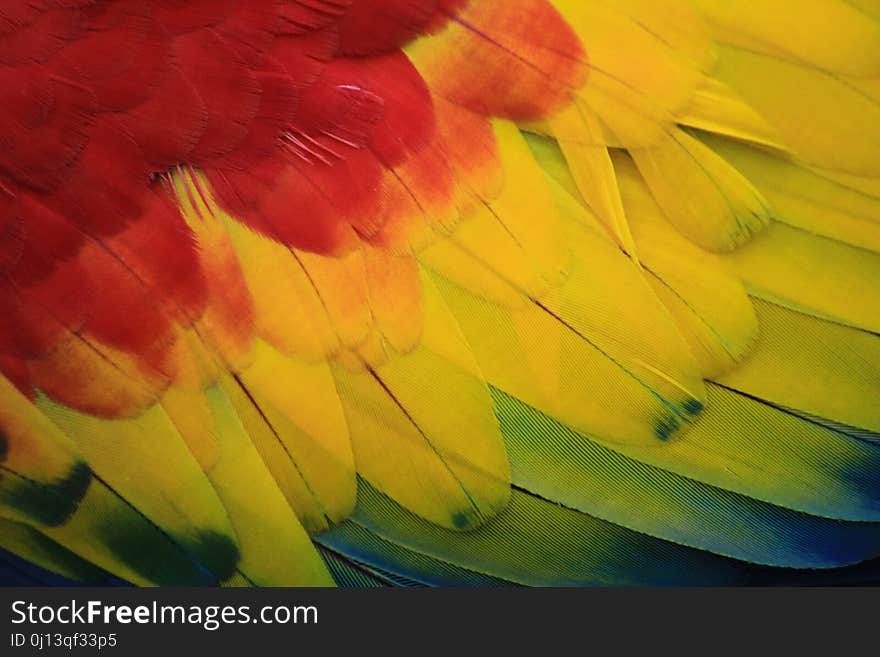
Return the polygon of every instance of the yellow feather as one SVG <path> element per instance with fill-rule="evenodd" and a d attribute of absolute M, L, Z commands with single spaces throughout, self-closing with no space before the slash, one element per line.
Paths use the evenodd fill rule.
<path fill-rule="evenodd" d="M 781 150 L 786 149 L 775 131 L 760 114 L 740 97 L 727 85 L 707 75 L 697 90 L 686 109 L 675 116 L 679 124 Z"/>
<path fill-rule="evenodd" d="M 608 441 L 653 444 L 671 436 L 700 407 L 703 391 L 698 368 L 667 312 L 641 278 L 640 270 L 602 234 L 572 224 L 569 233 L 574 256 L 568 278 L 560 287 L 510 310 L 486 302 L 469 291 L 450 284 L 440 286 L 462 329 L 488 382 L 574 427 Z"/>
<path fill-rule="evenodd" d="M 880 254 L 815 235 L 775 221 L 767 230 L 748 245 L 725 257 L 744 281 L 750 294 L 795 310 L 873 332 L 880 332 L 880 295 L 876 294 L 880 286 Z"/>
<path fill-rule="evenodd" d="M 263 437 L 282 443 L 286 457 L 292 463 L 308 492 L 306 499 L 293 499 L 292 504 L 310 531 L 317 531 L 342 520 L 353 510 L 355 501 L 355 466 L 346 422 L 329 366 L 325 363 L 305 363 L 283 355 L 265 342 L 257 342 L 253 364 L 239 376 L 262 418 L 272 428 L 272 437 L 260 432 L 257 446 L 267 463 L 278 456 L 277 450 L 269 448 Z M 248 412 L 244 427 L 249 431 L 256 418 Z M 239 410 L 245 401 L 239 395 Z M 287 489 L 288 499 L 295 490 Z"/>
<path fill-rule="evenodd" d="M 0 451 L 3 457 L 0 463 L 0 470 L 19 473 L 35 483 L 49 484 L 66 479 L 75 467 L 83 463 L 83 458 L 75 444 L 4 377 L 0 376 Z M 8 493 L 11 482 L 0 476 L 0 501 Z"/>
<path fill-rule="evenodd" d="M 731 46 L 724 46 L 720 51 L 719 67 L 713 72 L 714 76 L 734 89 L 771 124 L 786 146 L 807 163 L 817 167 L 832 169 L 863 176 L 877 176 L 880 172 L 880 159 L 876 156 L 880 146 L 880 102 L 847 80 L 805 65 L 796 64 L 772 56 L 748 51 Z"/>
<path fill-rule="evenodd" d="M 293 249 L 288 256 L 301 267 L 309 284 L 313 287 L 328 318 L 342 346 L 348 348 L 355 347 L 365 340 L 369 334 L 372 322 L 363 251 L 358 248 L 343 256 L 324 256 Z M 300 313 L 288 305 L 284 311 L 298 317 Z"/>
<path fill-rule="evenodd" d="M 226 218 L 224 222 L 239 258 L 243 273 L 254 302 L 257 333 L 282 352 L 313 361 L 322 360 L 339 348 L 338 337 L 319 296 L 301 263 L 294 258 L 290 249 L 266 237 L 257 234 L 234 220 Z"/>
<path fill-rule="evenodd" d="M 308 536 L 248 436 L 238 416 L 220 386 L 214 386 L 204 391 L 189 392 L 178 389 L 169 391 L 162 404 L 186 441 L 193 434 L 208 432 L 216 447 L 210 462 L 201 462 L 202 468 L 214 487 L 228 514 L 236 535 L 240 551 L 239 571 L 253 584 L 267 586 L 331 585 L 332 581 Z"/>
<path fill-rule="evenodd" d="M 756 301 L 761 328 L 761 334 L 754 351 L 741 366 L 731 371 L 719 380 L 723 384 L 780 405 L 835 422 L 880 433 L 880 404 L 871 402 L 880 386 L 880 339 L 875 335 L 798 313 L 767 302 Z"/>
<path fill-rule="evenodd" d="M 694 3 L 712 25 L 714 35 L 720 40 L 748 49 L 807 62 L 829 71 L 857 77 L 880 76 L 880 49 L 875 47 L 880 40 L 880 21 L 860 10 L 847 0 L 812 0 L 794 7 L 786 0 L 763 0 L 759 3 L 732 3 L 726 0 L 695 0 Z"/>
<path fill-rule="evenodd" d="M 674 123 L 673 115 L 689 103 L 702 78 L 702 72 L 711 66 L 713 55 L 708 32 L 691 6 L 682 0 L 665 0 L 659 3 L 648 0 L 628 0 L 623 3 L 554 0 L 554 4 L 577 31 L 588 51 L 591 68 L 589 81 L 578 94 L 626 147 L 646 147 L 655 143 Z"/>
<path fill-rule="evenodd" d="M 161 407 L 155 406 L 134 419 L 107 420 L 74 411 L 41 397 L 36 404 L 63 432 L 75 442 L 92 469 L 120 495 L 167 533 L 184 544 L 195 554 L 211 562 L 216 537 L 234 549 L 236 538 L 223 505 L 175 427 Z M 205 537 L 213 537 L 206 543 Z"/>
<path fill-rule="evenodd" d="M 392 347 L 399 352 L 406 352 L 415 347 L 421 337 L 422 329 L 423 302 L 418 264 L 414 258 L 407 256 L 397 256 L 373 247 L 364 247 L 366 274 L 369 291 L 369 302 L 376 328 Z"/>
<path fill-rule="evenodd" d="M 842 241 L 857 247 L 880 251 L 880 200 L 823 176 L 793 161 L 728 140 L 705 136 L 704 141 L 746 176 L 770 202 L 775 219 L 818 235 Z"/>
<path fill-rule="evenodd" d="M 27 524 L 0 518 L 0 547 L 40 567 L 72 580 L 88 584 L 93 584 L 102 577 L 102 571 L 90 564 Z"/>
<path fill-rule="evenodd" d="M 495 197 L 482 199 L 449 240 L 441 240 L 418 256 L 421 262 L 468 286 L 481 289 L 481 293 L 508 305 L 516 305 L 522 299 L 514 290 L 538 297 L 564 278 L 568 258 L 564 231 L 552 194 L 523 137 L 511 123 L 497 120 L 494 124 L 500 158 L 504 165 L 505 176 L 503 186 Z"/>
<path fill-rule="evenodd" d="M 352 439 L 358 472 L 377 488 L 417 514 L 442 526 L 460 530 L 473 529 L 504 509 L 509 493 L 509 467 L 504 446 L 493 411 L 492 400 L 468 347 L 443 302 L 427 278 L 423 278 L 425 294 L 425 333 L 421 344 L 405 356 L 394 356 L 375 369 L 358 372 L 337 368 L 335 372 Z"/>
<path fill-rule="evenodd" d="M 646 278 L 655 292 L 668 308 L 698 361 L 704 377 L 710 378 L 735 367 L 751 348 L 758 334 L 758 324 L 753 307 L 740 281 L 718 257 L 702 250 L 677 233 L 665 219 L 647 189 L 633 163 L 623 154 L 614 158 L 619 175 L 624 202 L 641 256 Z"/>
<path fill-rule="evenodd" d="M 582 102 L 571 106 L 550 119 L 550 126 L 565 158 L 565 162 L 556 161 L 559 167 L 565 169 L 571 177 L 583 198 L 605 225 L 621 247 L 631 255 L 635 255 L 636 250 L 620 197 L 616 176 L 609 152 L 602 135 L 603 129 L 597 118 Z"/>
<path fill-rule="evenodd" d="M 734 168 L 697 140 L 681 130 L 675 130 L 652 147 L 645 149 L 635 149 L 630 152 L 644 179 L 667 218 L 684 235 L 704 248 L 714 251 L 728 252 L 749 240 L 753 234 L 762 231 L 768 220 L 768 210 L 766 202 L 757 190 Z"/>

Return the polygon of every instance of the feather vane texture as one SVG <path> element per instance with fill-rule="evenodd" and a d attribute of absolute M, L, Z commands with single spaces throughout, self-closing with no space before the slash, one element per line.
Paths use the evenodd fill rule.
<path fill-rule="evenodd" d="M 785 3 L 694 0 L 7 0 L 0 13 L 0 272 L 0 564 L 21 559 L 55 576 L 94 583 L 249 586 L 306 585 L 712 585 L 876 581 L 880 532 L 880 15 L 866 2 L 817 0 L 793 26 Z"/>

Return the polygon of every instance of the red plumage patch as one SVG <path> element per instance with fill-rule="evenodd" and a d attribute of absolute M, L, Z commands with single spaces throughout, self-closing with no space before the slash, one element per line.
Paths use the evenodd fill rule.
<path fill-rule="evenodd" d="M 240 275 L 226 292 L 218 282 L 235 263 L 235 253 L 202 254 L 163 183 L 173 169 L 203 172 L 215 200 L 238 221 L 285 245 L 324 254 L 342 254 L 364 240 L 391 249 L 410 242 L 408 222 L 434 225 L 455 214 L 463 147 L 438 130 L 435 104 L 427 84 L 399 48 L 412 39 L 458 20 L 469 0 L 5 0 L 0 3 L 0 88 L 7 90 L 0 108 L 0 370 L 25 391 L 33 382 L 60 400 L 105 414 L 126 413 L 125 404 L 92 401 L 87 391 L 72 390 L 78 371 L 63 354 L 84 360 L 106 348 L 133 368 L 150 370 L 142 402 L 160 388 L 168 353 L 181 328 L 201 321 L 220 326 L 237 346 L 244 345 L 253 326 L 252 309 Z M 528 100 L 528 88 L 505 105 L 498 88 L 482 88 L 473 62 L 460 78 L 431 81 L 473 111 L 515 116 L 541 113 Z M 529 36 L 549 67 L 558 66 L 569 82 L 565 49 L 581 52 L 562 39 L 551 8 L 542 0 L 526 3 L 554 34 Z M 505 80 L 503 63 L 492 69 L 499 85 Z M 96 363 L 81 362 L 83 376 Z M 503 17 L 506 3 L 497 3 L 496 14 Z"/>
<path fill-rule="evenodd" d="M 0 88 L 18 91 L 5 94 L 0 119 L 0 170 L 17 182 L 46 193 L 60 183 L 88 143 L 96 108 L 93 94 L 87 89 L 57 77 L 40 65 L 16 67 L 0 67 Z"/>
<path fill-rule="evenodd" d="M 437 0 L 354 0 L 351 6 L 342 18 L 339 25 L 340 37 L 340 50 L 343 55 L 360 56 L 388 52 L 400 47 L 420 33 L 434 16 L 437 10 Z"/>
<path fill-rule="evenodd" d="M 149 172 L 149 167 L 137 142 L 129 135 L 112 115 L 104 114 L 97 118 L 91 127 L 89 139 L 75 164 L 69 167 L 63 180 L 47 198 L 47 204 L 68 217 L 86 231 L 100 235 L 113 234 L 140 215 L 141 208 L 140 199 L 145 194 Z"/>
<path fill-rule="evenodd" d="M 3 15 L 0 13 L 0 65 L 22 65 L 30 63 L 43 63 L 81 34 L 85 26 L 84 18 L 79 10 L 60 8 L 34 14 L 32 22 L 10 30 L 8 22 L 4 32 Z M 4 11 L 6 7 L 1 7 L 0 12 Z"/>

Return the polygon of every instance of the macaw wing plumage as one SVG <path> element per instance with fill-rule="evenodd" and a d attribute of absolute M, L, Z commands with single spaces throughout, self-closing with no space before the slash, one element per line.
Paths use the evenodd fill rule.
<path fill-rule="evenodd" d="M 64 577 L 98 583 L 111 576 L 142 585 L 456 585 L 731 584 L 845 580 L 854 566 L 880 557 L 880 11 L 869 1 L 822 0 L 801 8 L 794 23 L 787 3 L 691 0 L 11 0 L 0 6 L 0 483 L 0 549 Z"/>

